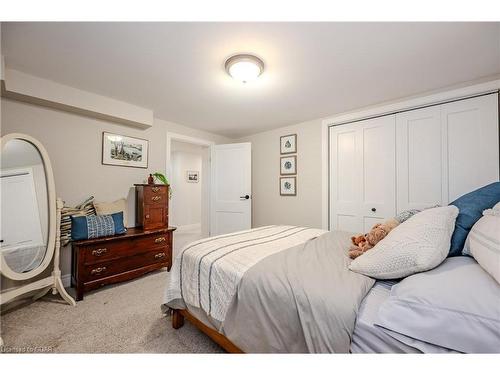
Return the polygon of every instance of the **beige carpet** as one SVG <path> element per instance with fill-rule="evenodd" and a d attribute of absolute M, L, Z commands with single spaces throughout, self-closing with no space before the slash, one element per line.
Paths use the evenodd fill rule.
<path fill-rule="evenodd" d="M 114 285 L 89 293 L 74 307 L 62 303 L 59 297 L 49 295 L 38 301 L 6 313 L 1 318 L 1 332 L 5 347 L 49 347 L 53 352 L 66 353 L 213 353 L 222 352 L 221 348 L 188 322 L 179 330 L 172 329 L 170 319 L 162 315 L 160 307 L 165 286 L 166 271 L 160 271 L 129 282 Z M 175 245 L 175 251 L 189 239 L 179 235 L 178 241 Z"/>

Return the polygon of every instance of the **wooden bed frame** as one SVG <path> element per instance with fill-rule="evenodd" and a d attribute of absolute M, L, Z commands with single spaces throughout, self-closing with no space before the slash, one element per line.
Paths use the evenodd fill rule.
<path fill-rule="evenodd" d="M 172 317 L 172 326 L 175 330 L 181 328 L 184 324 L 184 319 L 186 319 L 208 336 L 216 343 L 229 353 L 245 353 L 230 341 L 227 337 L 206 325 L 191 314 L 188 310 L 184 309 L 183 310 L 173 309 L 171 317 Z"/>

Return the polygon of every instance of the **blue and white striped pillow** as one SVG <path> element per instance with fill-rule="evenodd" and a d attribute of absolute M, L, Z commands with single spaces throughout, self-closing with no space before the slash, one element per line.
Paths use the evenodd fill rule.
<path fill-rule="evenodd" d="M 126 229 L 123 223 L 123 212 L 120 212 L 106 215 L 71 216 L 71 234 L 72 240 L 79 240 L 96 238 L 118 234 L 122 234 L 126 232 Z"/>

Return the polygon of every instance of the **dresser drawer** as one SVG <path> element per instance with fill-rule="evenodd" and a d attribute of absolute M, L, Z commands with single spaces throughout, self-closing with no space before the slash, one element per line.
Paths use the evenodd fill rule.
<path fill-rule="evenodd" d="M 103 262 L 96 264 L 90 264 L 85 266 L 83 270 L 83 277 L 85 281 L 90 281 L 108 277 L 148 265 L 155 264 L 164 264 L 166 267 L 170 265 L 171 261 L 169 252 L 163 249 L 156 249 L 158 250 L 149 251 L 125 258 L 115 259 L 117 260 Z"/>
<path fill-rule="evenodd" d="M 144 194 L 144 204 L 153 204 L 168 205 L 168 200 L 166 188 L 160 187 L 151 187 L 153 188 L 145 189 Z M 154 188 L 161 189 L 160 192 L 156 192 L 152 191 L 152 189 L 156 189 Z"/>
<path fill-rule="evenodd" d="M 146 249 L 150 249 L 163 248 L 170 249 L 171 245 L 171 233 L 159 233 L 152 235 L 139 238 L 133 240 L 133 247 L 138 250 Z"/>
<path fill-rule="evenodd" d="M 169 233 L 159 233 L 132 239 L 115 241 L 83 247 L 80 250 L 85 265 L 94 264 L 113 259 L 131 256 L 154 249 L 163 249 L 167 252 L 171 246 L 171 238 Z"/>

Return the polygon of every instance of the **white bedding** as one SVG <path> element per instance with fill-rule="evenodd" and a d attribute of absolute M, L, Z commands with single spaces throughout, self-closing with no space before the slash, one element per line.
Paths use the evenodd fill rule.
<path fill-rule="evenodd" d="M 418 340 L 407 337 L 393 332 L 389 332 L 380 327 L 375 325 L 378 317 L 378 311 L 380 307 L 387 299 L 390 295 L 391 287 L 397 283 L 393 281 L 377 281 L 363 301 L 358 314 L 352 339 L 351 348 L 351 353 L 448 353 L 453 351 Z"/>
<path fill-rule="evenodd" d="M 223 321 L 237 286 L 244 273 L 258 262 L 267 257 L 305 242 L 327 232 L 320 229 L 290 226 L 281 226 L 273 225 L 200 240 L 188 245 L 177 255 L 170 273 L 165 297 L 165 301 L 172 305 L 174 301 L 179 301 L 181 309 L 186 304 L 202 309 L 211 318 L 219 322 Z"/>

